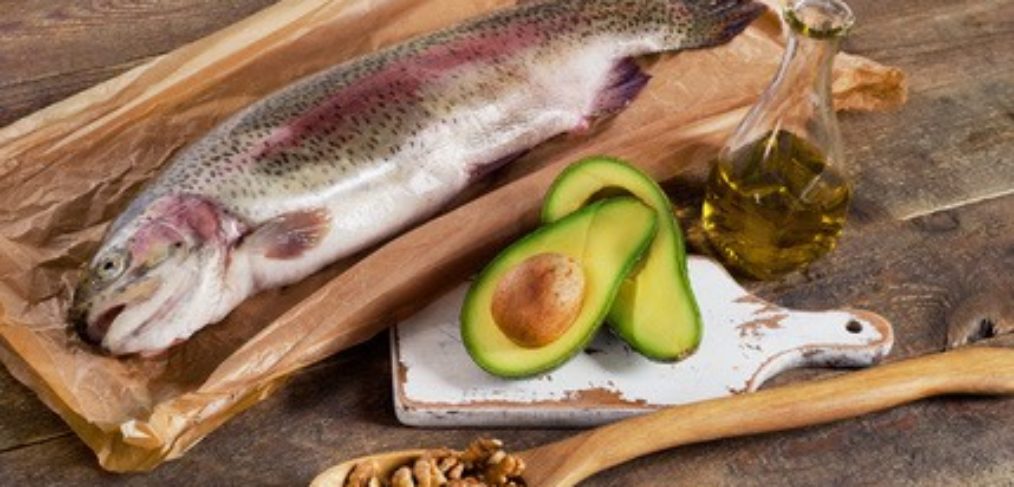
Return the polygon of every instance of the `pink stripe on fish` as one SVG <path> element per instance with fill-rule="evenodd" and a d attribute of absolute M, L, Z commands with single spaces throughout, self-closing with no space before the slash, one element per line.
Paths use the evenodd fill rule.
<path fill-rule="evenodd" d="M 408 56 L 393 63 L 350 86 L 344 87 L 319 106 L 301 115 L 287 124 L 275 129 L 249 152 L 239 157 L 253 161 L 276 153 L 284 149 L 297 146 L 308 136 L 324 131 L 332 130 L 356 116 L 364 114 L 378 102 L 388 105 L 417 103 L 423 99 L 419 90 L 428 83 L 434 83 L 451 71 L 472 64 L 491 64 L 498 58 L 505 57 L 537 44 L 544 35 L 544 30 L 534 23 L 519 26 L 510 32 L 499 32 L 482 37 L 464 37 L 449 43 L 436 45 L 417 56 Z"/>

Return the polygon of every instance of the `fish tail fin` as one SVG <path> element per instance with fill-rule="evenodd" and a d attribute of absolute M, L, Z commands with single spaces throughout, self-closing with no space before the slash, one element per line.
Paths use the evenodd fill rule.
<path fill-rule="evenodd" d="M 690 49 L 711 47 L 727 42 L 743 31 L 746 27 L 767 10 L 765 5 L 753 0 L 664 0 L 671 8 L 673 29 L 668 44 L 669 49 Z"/>

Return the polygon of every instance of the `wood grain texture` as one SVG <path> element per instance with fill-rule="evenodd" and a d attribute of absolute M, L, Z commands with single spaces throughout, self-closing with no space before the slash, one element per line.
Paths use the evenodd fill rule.
<path fill-rule="evenodd" d="M 1014 115 L 1011 1 L 953 2 L 944 0 L 852 1 L 859 24 L 847 45 L 850 50 L 905 69 L 911 80 L 910 103 L 891 114 L 847 114 L 842 120 L 849 151 L 861 173 L 852 223 L 838 251 L 806 272 L 775 283 L 753 284 L 752 290 L 785 306 L 808 308 L 849 305 L 877 310 L 897 325 L 896 359 L 943 349 L 947 315 L 971 294 L 1012 287 L 1014 259 L 1014 170 L 1012 166 Z M 0 372 L 0 478 L 10 485 L 281 485 L 304 484 L 328 465 L 373 451 L 421 446 L 462 445 L 484 432 L 505 439 L 512 448 L 523 449 L 567 436 L 566 431 L 427 431 L 401 427 L 394 421 L 385 337 L 336 356 L 295 376 L 287 388 L 218 430 L 181 459 L 146 475 L 114 476 L 100 472 L 90 451 L 47 409 L 5 372 Z M 856 420 L 790 432 L 697 445 L 636 460 L 592 478 L 586 485 L 676 485 L 1005 485 L 1014 474 L 1014 399 L 937 399 Z M 0 125 L 233 21 L 270 1 L 203 2 L 188 0 L 155 2 L 0 0 Z M 689 174 L 670 185 L 684 209 L 698 202 L 700 174 Z M 797 381 L 827 372 L 806 371 L 779 378 L 778 383 Z M 906 212 L 890 214 L 889 203 L 908 205 Z M 683 211 L 692 223 L 694 211 Z"/>
<path fill-rule="evenodd" d="M 844 134 L 863 177 L 858 193 L 876 200 L 878 206 L 900 219 L 910 219 L 945 208 L 1014 193 L 1014 72 L 1014 1 L 1000 0 L 968 2 L 941 0 L 910 0 L 899 2 L 854 2 L 858 24 L 845 49 L 903 69 L 910 74 L 910 101 L 897 112 L 874 116 L 845 114 Z"/>
<path fill-rule="evenodd" d="M 1014 395 L 1014 350 L 1001 348 L 968 348 L 906 360 L 828 379 L 805 382 L 770 390 L 672 407 L 579 434 L 558 442 L 518 453 L 527 466 L 524 477 L 530 485 L 571 486 L 597 472 L 652 452 L 717 439 L 774 432 L 843 420 L 938 395 L 967 394 Z"/>
<path fill-rule="evenodd" d="M 0 427 L 0 453 L 26 445 L 34 444 L 73 434 L 59 417 L 48 410 L 29 390 L 19 383 L 5 370 L 0 376 Z"/>
<path fill-rule="evenodd" d="M 199 38 L 247 16 L 276 0 L 232 0 L 222 1 L 176 0 L 143 1 L 129 0 L 91 0 L 69 1 L 41 0 L 0 0 L 0 127 L 23 116 L 139 65 L 147 59 Z"/>

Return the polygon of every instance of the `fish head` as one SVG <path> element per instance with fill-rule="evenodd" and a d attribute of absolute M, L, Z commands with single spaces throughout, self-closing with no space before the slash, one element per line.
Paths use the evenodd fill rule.
<path fill-rule="evenodd" d="M 68 316 L 70 324 L 82 339 L 114 355 L 134 354 L 155 355 L 184 340 L 205 325 L 220 319 L 228 288 L 226 278 L 230 252 L 242 233 L 241 226 L 215 203 L 202 198 L 175 195 L 159 198 L 144 208 L 127 210 L 131 218 L 115 221 L 75 290 Z"/>

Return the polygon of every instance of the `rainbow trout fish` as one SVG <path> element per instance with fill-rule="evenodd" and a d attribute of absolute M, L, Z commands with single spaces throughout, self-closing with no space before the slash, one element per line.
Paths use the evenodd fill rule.
<path fill-rule="evenodd" d="M 557 134 L 584 129 L 594 119 L 620 111 L 650 80 L 630 58 L 642 55 L 714 46 L 732 39 L 765 9 L 749 0 L 561 0 L 524 3 L 333 67 L 301 79 L 232 116 L 174 156 L 110 227 L 73 295 L 67 321 L 82 339 L 113 355 L 156 355 L 221 319 L 250 295 L 303 279 L 328 264 L 378 242 L 435 213 L 474 180 Z"/>

